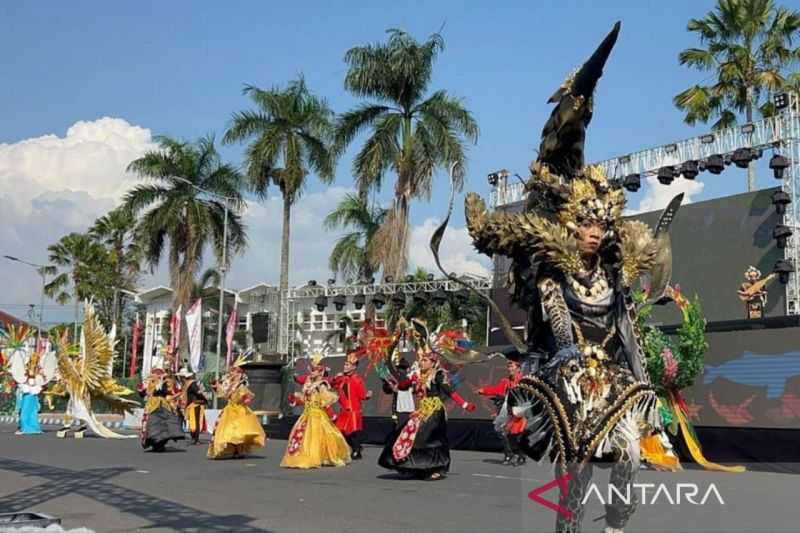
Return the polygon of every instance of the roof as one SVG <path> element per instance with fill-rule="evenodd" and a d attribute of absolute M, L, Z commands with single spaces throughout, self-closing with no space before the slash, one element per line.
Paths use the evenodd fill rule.
<path fill-rule="evenodd" d="M 7 330 L 9 325 L 17 326 L 22 325 L 30 327 L 30 324 L 23 320 L 19 319 L 12 315 L 0 310 L 0 329 Z"/>
<path fill-rule="evenodd" d="M 272 292 L 278 292 L 279 288 L 274 285 L 270 285 L 266 283 L 260 283 L 251 287 L 243 289 L 239 292 L 239 297 L 243 300 L 252 296 L 256 296 Z"/>
<path fill-rule="evenodd" d="M 169 287 L 161 286 L 157 286 L 152 288 L 142 291 L 137 294 L 137 300 L 142 303 L 146 304 L 154 301 L 164 297 L 164 296 L 171 295 L 173 291 Z"/>

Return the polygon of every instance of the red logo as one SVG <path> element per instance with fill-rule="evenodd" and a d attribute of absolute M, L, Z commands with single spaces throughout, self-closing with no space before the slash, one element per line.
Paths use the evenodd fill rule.
<path fill-rule="evenodd" d="M 540 496 L 543 493 L 548 491 L 556 486 L 559 486 L 560 496 L 559 503 L 563 502 L 567 495 L 568 491 L 568 484 L 571 479 L 571 475 L 567 474 L 535 489 L 528 493 L 528 498 L 556 512 L 566 518 L 571 518 L 572 514 L 570 510 L 560 505 L 545 499 Z"/>

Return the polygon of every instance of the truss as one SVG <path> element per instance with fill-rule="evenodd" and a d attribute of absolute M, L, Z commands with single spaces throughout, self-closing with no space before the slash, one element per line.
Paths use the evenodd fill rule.
<path fill-rule="evenodd" d="M 384 294 L 389 295 L 397 293 L 413 294 L 419 292 L 435 292 L 441 290 L 447 292 L 453 292 L 463 289 L 462 285 L 451 280 L 434 280 L 430 281 L 395 283 L 387 283 L 376 285 L 318 286 L 308 286 L 289 289 L 287 300 L 293 301 L 321 296 L 331 296 L 343 295 L 347 296 Z M 466 284 L 477 290 L 488 290 L 492 288 L 492 282 L 489 278 L 463 278 Z"/>
<path fill-rule="evenodd" d="M 711 155 L 729 156 L 739 148 L 766 149 L 775 148 L 789 160 L 790 166 L 785 170 L 782 189 L 789 194 L 792 203 L 787 205 L 783 224 L 791 228 L 794 233 L 788 240 L 784 253 L 786 259 L 791 261 L 795 269 L 786 286 L 786 312 L 791 315 L 800 314 L 800 218 L 800 97 L 796 94 L 788 94 L 788 105 L 775 116 L 749 124 L 721 130 L 673 143 L 609 159 L 598 163 L 611 179 L 620 179 L 632 174 L 638 174 L 642 177 L 656 176 L 661 167 L 677 166 L 689 161 L 700 161 Z M 501 175 L 490 196 L 490 202 L 495 208 L 521 201 L 525 196 L 524 184 Z"/>

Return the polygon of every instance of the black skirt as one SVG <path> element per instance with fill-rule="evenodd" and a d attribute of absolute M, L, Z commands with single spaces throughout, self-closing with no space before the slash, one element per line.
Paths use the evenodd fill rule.
<path fill-rule="evenodd" d="M 142 445 L 144 449 L 151 448 L 158 450 L 163 449 L 167 442 L 171 440 L 177 441 L 185 438 L 182 426 L 182 421 L 180 416 L 162 407 L 147 415 L 145 430 L 142 440 Z"/>
<path fill-rule="evenodd" d="M 403 459 L 397 462 L 393 455 L 393 447 L 398 437 L 407 423 L 390 433 L 378 461 L 379 465 L 385 468 L 421 477 L 427 477 L 434 473 L 442 474 L 449 471 L 450 459 L 445 410 L 439 409 L 421 424 L 417 432 L 411 452 Z"/>

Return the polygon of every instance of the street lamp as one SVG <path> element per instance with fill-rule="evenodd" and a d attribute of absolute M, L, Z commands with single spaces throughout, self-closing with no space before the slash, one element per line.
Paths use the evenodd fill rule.
<path fill-rule="evenodd" d="M 39 274 L 42 278 L 42 285 L 40 301 L 39 320 L 37 338 L 37 348 L 42 347 L 43 310 L 45 296 L 46 274 L 45 270 L 46 266 L 26 261 L 13 256 L 5 255 L 3 257 L 11 261 L 17 262 L 36 268 Z"/>
<path fill-rule="evenodd" d="M 221 263 L 219 267 L 221 278 L 219 301 L 218 329 L 217 336 L 217 358 L 215 374 L 215 379 L 219 382 L 221 353 L 222 343 L 224 290 L 225 286 L 227 266 L 227 246 L 228 224 L 229 202 L 235 199 L 233 199 L 202 188 L 187 179 L 180 177 L 173 178 L 191 186 L 200 192 L 216 198 L 222 200 L 224 205 L 223 244 Z M 218 404 L 218 396 L 215 392 L 213 402 L 213 408 L 217 410 Z"/>

